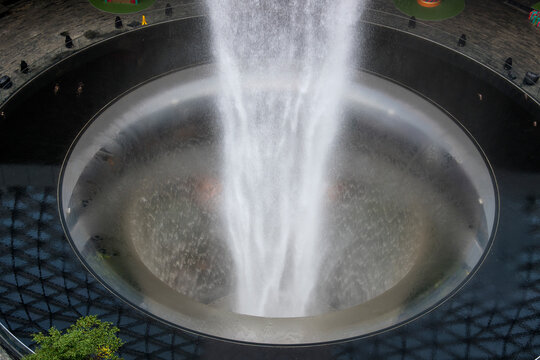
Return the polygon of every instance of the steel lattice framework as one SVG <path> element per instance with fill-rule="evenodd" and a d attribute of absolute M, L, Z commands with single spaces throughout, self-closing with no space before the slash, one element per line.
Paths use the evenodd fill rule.
<path fill-rule="evenodd" d="M 170 327 L 138 312 L 115 298 L 88 273 L 78 261 L 64 237 L 57 213 L 55 188 L 49 187 L 10 187 L 0 189 L 0 318 L 10 331 L 27 345 L 31 345 L 31 334 L 54 326 L 63 330 L 81 316 L 95 314 L 104 320 L 112 322 L 120 328 L 120 336 L 125 342 L 121 354 L 126 359 L 186 359 L 207 358 L 211 355 L 205 351 L 212 342 Z M 507 283 L 503 287 L 474 276 L 465 289 L 430 314 L 397 329 L 371 338 L 320 348 L 317 352 L 321 358 L 332 358 L 341 360 L 366 359 L 533 359 L 540 354 L 540 196 L 530 196 L 521 203 L 522 223 L 516 225 L 523 230 L 524 238 L 516 237 L 516 241 L 521 241 L 519 254 L 515 262 L 503 265 L 518 273 L 520 281 Z M 245 359 L 256 357 L 262 359 L 278 358 L 289 359 L 304 355 L 297 351 L 266 352 L 247 347 L 228 345 L 222 358 Z"/>

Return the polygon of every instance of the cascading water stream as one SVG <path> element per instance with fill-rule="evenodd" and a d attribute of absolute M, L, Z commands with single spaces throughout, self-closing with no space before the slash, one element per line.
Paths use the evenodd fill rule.
<path fill-rule="evenodd" d="M 322 248 L 321 224 L 328 177 L 327 161 L 340 124 L 340 102 L 348 77 L 350 49 L 353 41 L 352 29 L 360 2 L 352 0 L 272 0 L 209 0 L 208 4 L 211 16 L 214 46 L 222 87 L 219 102 L 223 131 L 223 220 L 235 267 L 235 290 L 233 308 L 236 312 L 258 316 L 277 317 L 305 316 L 310 314 L 310 297 L 321 272 Z"/>

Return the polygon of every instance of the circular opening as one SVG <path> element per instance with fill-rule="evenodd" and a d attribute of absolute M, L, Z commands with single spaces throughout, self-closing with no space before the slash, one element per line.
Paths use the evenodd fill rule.
<path fill-rule="evenodd" d="M 177 326 L 208 335 L 238 341 L 268 344 L 301 344 L 333 341 L 364 335 L 397 325 L 422 313 L 439 303 L 463 283 L 485 255 L 495 223 L 497 201 L 491 173 L 481 153 L 463 129 L 435 105 L 396 84 L 367 73 L 359 73 L 346 92 L 340 134 L 331 159 L 331 174 L 325 197 L 328 216 L 324 219 L 324 262 L 313 297 L 310 316 L 281 318 L 256 317 L 232 312 L 230 299 L 234 281 L 232 261 L 223 234 L 223 224 L 218 210 L 221 199 L 221 127 L 217 116 L 216 101 L 219 85 L 212 65 L 203 65 L 176 72 L 144 84 L 115 101 L 89 123 L 74 142 L 63 166 L 60 187 L 60 209 L 65 230 L 74 248 L 91 271 L 114 293 L 138 308 Z M 270 84 L 261 84 L 254 77 L 251 91 L 288 91 L 293 80 L 286 76 Z"/>

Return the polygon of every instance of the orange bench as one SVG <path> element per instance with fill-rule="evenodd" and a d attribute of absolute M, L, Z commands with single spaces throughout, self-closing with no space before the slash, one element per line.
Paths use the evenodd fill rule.
<path fill-rule="evenodd" d="M 424 7 L 435 7 L 441 4 L 441 0 L 417 0 L 418 4 Z"/>

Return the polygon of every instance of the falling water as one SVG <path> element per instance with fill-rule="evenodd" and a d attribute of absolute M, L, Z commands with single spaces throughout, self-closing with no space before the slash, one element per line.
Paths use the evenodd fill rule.
<path fill-rule="evenodd" d="M 233 307 L 235 311 L 249 315 L 280 317 L 302 316 L 310 314 L 310 298 L 321 269 L 321 223 L 327 180 L 327 161 L 339 127 L 340 99 L 348 77 L 348 61 L 353 35 L 352 30 L 359 2 L 355 0 L 209 0 L 214 46 L 222 87 L 219 103 L 223 127 L 223 220 L 236 271 Z"/>

